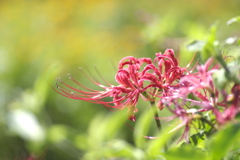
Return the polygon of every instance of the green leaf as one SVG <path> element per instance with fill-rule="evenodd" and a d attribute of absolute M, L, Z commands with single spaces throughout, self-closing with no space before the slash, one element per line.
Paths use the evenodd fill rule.
<path fill-rule="evenodd" d="M 93 120 L 92 120 L 88 129 L 88 135 L 89 133 L 88 140 L 89 145 L 94 147 L 94 145 L 96 146 L 102 144 L 100 143 L 104 141 L 104 134 L 105 136 L 104 129 L 104 124 L 105 122 L 103 117 L 105 116 L 103 114 L 99 114 L 95 116 Z"/>
<path fill-rule="evenodd" d="M 223 89 L 225 88 L 228 83 L 228 80 L 226 76 L 225 77 L 226 71 L 223 69 L 221 69 L 213 73 L 213 78 L 214 84 L 217 88 L 222 90 Z"/>
<path fill-rule="evenodd" d="M 204 62 L 209 58 L 212 56 L 216 57 L 214 56 L 216 56 L 215 46 L 217 45 L 216 41 L 217 43 L 216 38 L 216 33 L 218 25 L 217 21 L 216 23 L 213 24 L 210 28 L 209 34 L 208 34 L 205 46 L 204 47 L 201 54 L 202 60 Z"/>
<path fill-rule="evenodd" d="M 79 149 L 83 150 L 87 150 L 90 148 L 88 146 L 87 135 L 83 134 L 78 134 L 78 135 L 74 137 L 74 141 L 73 141 L 75 146 Z"/>
<path fill-rule="evenodd" d="M 134 133 L 134 140 L 137 147 L 142 148 L 145 146 L 146 142 L 147 139 L 143 137 L 145 136 L 143 135 L 147 135 L 148 132 L 150 127 L 151 121 L 153 121 L 154 117 L 153 112 L 151 110 L 147 109 L 146 109 L 138 119 L 136 125 L 135 124 L 135 129 L 136 131 Z M 155 107 L 154 105 L 153 107 Z"/>
<path fill-rule="evenodd" d="M 118 157 L 126 159 L 143 159 L 144 155 L 145 155 L 143 151 L 137 148 L 135 148 L 130 144 L 123 140 L 113 139 L 116 138 L 116 134 L 118 134 L 121 127 L 128 119 L 128 115 L 125 109 L 121 111 L 115 112 L 111 112 L 107 114 L 99 114 L 93 119 L 91 123 L 88 131 L 89 135 L 85 136 L 86 135 L 80 135 L 75 138 L 79 142 L 74 144 L 79 148 L 87 151 L 85 155 L 84 156 L 85 159 L 99 159 L 99 157 L 109 159 L 109 157 Z M 81 143 L 86 143 L 84 144 Z"/>
<path fill-rule="evenodd" d="M 234 37 L 229 37 L 225 40 L 225 44 L 231 45 L 235 43 L 238 39 L 238 37 L 236 36 Z"/>
<path fill-rule="evenodd" d="M 107 116 L 102 114 L 97 115 L 92 121 L 89 128 L 88 132 L 90 137 L 89 138 L 90 144 L 94 145 L 95 144 L 100 144 L 105 141 L 107 140 L 111 140 L 118 132 L 118 131 L 127 119 L 127 115 L 126 110 L 122 110 L 124 111 L 120 111 L 107 114 Z"/>
<path fill-rule="evenodd" d="M 238 17 L 231 18 L 231 19 L 227 21 L 227 25 L 231 25 L 231 24 L 236 22 L 240 22 L 240 16 L 236 16 Z"/>
<path fill-rule="evenodd" d="M 49 126 L 48 133 L 48 140 L 52 143 L 56 143 L 64 140 L 67 139 L 67 135 L 69 131 L 69 128 L 67 126 L 63 125 L 54 125 L 50 127 Z"/>
<path fill-rule="evenodd" d="M 192 121 L 192 122 L 196 128 L 198 128 L 202 134 L 204 131 L 204 133 L 209 132 L 212 128 L 212 126 L 208 123 L 211 123 L 207 121 L 211 121 L 211 118 L 209 114 L 207 113 L 204 114 L 199 112 L 194 114 L 199 116 L 199 118 Z"/>
<path fill-rule="evenodd" d="M 208 34 L 205 41 L 194 41 L 191 43 L 187 45 L 187 50 L 193 52 L 200 52 L 201 54 L 201 59 L 203 63 L 209 58 L 212 56 L 216 56 L 215 46 L 219 44 L 218 43 L 216 40 L 216 33 L 218 25 L 217 21 L 216 23 L 215 23 L 211 26 Z"/>
<path fill-rule="evenodd" d="M 123 111 L 114 112 L 108 115 L 105 119 L 104 123 L 105 135 L 104 134 L 105 138 L 105 139 L 109 140 L 113 139 L 116 135 L 117 134 L 118 134 L 120 129 L 125 123 L 128 119 L 128 115 L 126 110 L 121 110 Z"/>
<path fill-rule="evenodd" d="M 176 134 L 177 134 L 177 131 L 169 132 L 175 128 L 173 127 L 177 127 L 175 126 L 169 126 L 168 128 L 164 128 L 162 132 L 157 135 L 158 138 L 156 139 L 151 140 L 147 145 L 147 153 L 152 157 L 157 156 L 162 152 L 164 147 L 171 138 Z"/>
<path fill-rule="evenodd" d="M 114 139 L 113 140 L 106 142 L 100 147 L 102 148 L 95 148 L 90 150 L 84 155 L 84 159 L 88 160 L 93 159 L 111 159 L 116 157 L 120 159 L 124 159 L 128 160 L 133 159 L 144 159 L 144 152 L 141 150 L 137 148 L 135 148 L 124 140 Z"/>
<path fill-rule="evenodd" d="M 238 76 L 239 76 L 239 72 L 240 66 L 236 64 L 240 64 L 238 63 L 240 62 L 236 61 L 226 64 L 225 60 L 222 57 L 218 56 L 216 58 L 219 62 L 224 68 L 217 70 L 219 71 L 214 72 L 213 76 L 213 80 L 216 87 L 220 89 L 224 89 L 230 82 L 239 83 L 240 83 Z"/>
<path fill-rule="evenodd" d="M 209 160 L 218 160 L 222 159 L 235 144 L 239 136 L 240 138 L 240 123 L 235 123 L 218 132 L 211 140 L 209 144 Z"/>
<path fill-rule="evenodd" d="M 207 156 L 207 153 L 195 148 L 194 148 L 190 145 L 181 145 L 181 147 L 175 148 L 172 149 L 164 154 L 164 156 L 167 158 L 165 159 L 174 160 L 206 160 Z"/>
<path fill-rule="evenodd" d="M 197 148 L 205 149 L 205 141 L 206 137 L 204 133 L 200 133 L 200 132 L 196 134 L 194 134 L 190 137 L 190 141 L 193 146 Z"/>
<path fill-rule="evenodd" d="M 105 156 L 110 155 L 112 157 L 116 157 L 120 158 L 121 157 L 125 159 L 144 159 L 145 155 L 144 151 L 138 148 L 135 148 L 131 145 L 125 141 L 116 139 L 111 141 L 106 144 L 107 147 L 106 148 Z"/>
<path fill-rule="evenodd" d="M 195 40 L 197 41 L 194 41 L 187 45 L 187 50 L 193 52 L 195 52 L 202 51 L 206 43 L 207 42 L 201 41 Z"/>
<path fill-rule="evenodd" d="M 207 37 L 207 43 L 214 44 L 214 43 L 216 40 L 216 33 L 218 26 L 218 22 L 216 22 L 210 27 L 210 31 Z"/>

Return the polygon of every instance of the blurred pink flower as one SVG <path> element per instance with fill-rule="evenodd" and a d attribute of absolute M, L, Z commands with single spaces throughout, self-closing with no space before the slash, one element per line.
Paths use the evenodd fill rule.
<path fill-rule="evenodd" d="M 240 112 L 240 85 L 238 84 L 233 85 L 230 95 L 226 93 L 228 92 L 224 90 L 219 91 L 214 85 L 212 74 L 217 71 L 220 67 L 218 63 L 214 63 L 214 59 L 210 59 L 203 65 L 197 65 L 197 71 L 191 74 L 187 74 L 180 79 L 178 87 L 170 91 L 171 93 L 167 96 L 162 97 L 161 102 L 163 105 L 167 106 L 174 116 L 169 117 L 170 121 L 176 118 L 180 118 L 181 122 L 177 127 L 172 130 L 176 130 L 184 126 L 185 126 L 185 129 L 180 140 L 183 138 L 188 139 L 189 126 L 195 118 L 200 118 L 198 113 L 203 113 L 209 111 L 211 111 L 216 118 L 216 122 L 218 125 L 222 125 L 234 119 L 236 115 Z M 193 98 L 189 98 L 190 95 Z"/>

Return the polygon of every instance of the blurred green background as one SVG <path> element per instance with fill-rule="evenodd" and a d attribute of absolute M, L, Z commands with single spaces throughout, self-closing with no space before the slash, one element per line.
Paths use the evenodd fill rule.
<path fill-rule="evenodd" d="M 23 0 L 0 0 L 0 7 L 0 136 L 0 160 L 25 159 L 30 156 L 35 156 L 49 160 L 81 159 L 84 153 L 82 146 L 85 142 L 80 140 L 90 136 L 88 130 L 91 121 L 99 114 L 111 114 L 101 105 L 68 99 L 57 94 L 50 86 L 55 86 L 55 79 L 59 77 L 70 84 L 67 74 L 71 73 L 78 81 L 90 87 L 95 87 L 81 74 L 77 67 L 88 68 L 94 72 L 93 66 L 97 66 L 102 75 L 110 82 L 114 84 L 115 69 L 112 63 L 116 66 L 119 60 L 125 56 L 148 57 L 154 58 L 156 52 L 163 52 L 168 48 L 173 48 L 180 59 L 182 66 L 186 65 L 193 55 L 187 52 L 185 48 L 188 43 L 196 39 L 202 40 L 208 32 L 208 28 L 217 20 L 219 21 L 218 39 L 225 39 L 230 36 L 240 36 L 237 26 L 227 26 L 226 21 L 240 14 L 240 1 L 236 0 L 225 1 L 221 0 L 203 0 L 199 1 L 185 0 L 176 1 L 172 0 L 165 1 L 161 0 L 140 1 L 132 0 L 127 1 L 119 0 Z M 123 125 L 121 132 L 117 137 L 124 139 L 131 143 L 133 138 L 133 130 Z M 146 106 L 146 103 L 142 102 L 138 106 Z"/>

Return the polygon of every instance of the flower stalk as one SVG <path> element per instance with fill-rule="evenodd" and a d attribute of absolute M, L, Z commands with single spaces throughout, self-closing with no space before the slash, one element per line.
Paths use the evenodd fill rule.
<path fill-rule="evenodd" d="M 151 108 L 153 112 L 153 114 L 157 128 L 159 133 L 162 132 L 162 126 L 159 115 L 158 114 L 157 108 L 158 109 L 155 104 L 155 99 L 154 101 L 150 101 Z M 164 148 L 165 153 L 168 149 L 167 144 L 165 144 L 164 147 Z"/>
<path fill-rule="evenodd" d="M 155 121 L 157 127 L 159 132 L 163 131 L 162 130 L 162 127 L 159 117 L 156 106 L 155 105 L 155 101 L 150 101 L 151 109 L 152 109 Z"/>

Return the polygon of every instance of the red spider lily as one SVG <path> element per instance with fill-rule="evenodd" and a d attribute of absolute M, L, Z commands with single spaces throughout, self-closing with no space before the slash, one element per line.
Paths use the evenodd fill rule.
<path fill-rule="evenodd" d="M 157 67 L 151 64 L 149 64 L 144 68 L 143 72 L 144 76 L 141 78 L 146 81 L 147 80 L 151 82 L 151 87 L 159 90 L 156 92 L 151 92 L 153 91 L 147 92 L 154 97 L 162 98 L 168 96 L 169 96 L 173 93 L 168 91 L 173 89 L 178 88 L 179 82 L 178 84 L 179 79 L 189 73 L 191 72 L 186 69 L 189 67 L 183 68 L 179 67 L 177 59 L 175 57 L 174 52 L 172 49 L 168 49 L 163 53 L 165 54 L 157 53 L 154 62 L 157 63 Z M 162 104 L 160 100 L 156 107 L 159 107 L 159 109 L 163 109 L 163 105 Z M 152 70 L 153 74 L 146 74 L 147 72 Z"/>
<path fill-rule="evenodd" d="M 119 63 L 118 67 L 118 71 L 115 77 L 116 81 L 119 84 L 115 86 L 110 84 L 104 80 L 108 86 L 101 84 L 93 78 L 82 72 L 89 80 L 101 88 L 102 88 L 102 91 L 93 90 L 83 85 L 74 79 L 70 75 L 70 79 L 82 89 L 75 88 L 71 86 L 59 79 L 57 85 L 58 90 L 55 89 L 58 93 L 66 97 L 74 99 L 88 101 L 88 102 L 101 104 L 105 106 L 110 109 L 122 109 L 128 107 L 131 115 L 137 111 L 136 106 L 140 95 L 144 100 L 154 101 L 155 97 L 160 97 L 168 95 L 168 90 L 179 84 L 175 83 L 188 72 L 186 68 L 182 68 L 178 66 L 178 62 L 176 58 L 172 49 L 167 49 L 164 54 L 156 53 L 156 57 L 153 64 L 151 58 L 135 58 L 131 56 L 123 58 Z M 113 99 L 110 101 L 103 100 L 108 97 L 110 97 Z M 136 117 L 132 116 L 133 120 Z M 155 67 L 154 62 L 156 65 Z"/>

